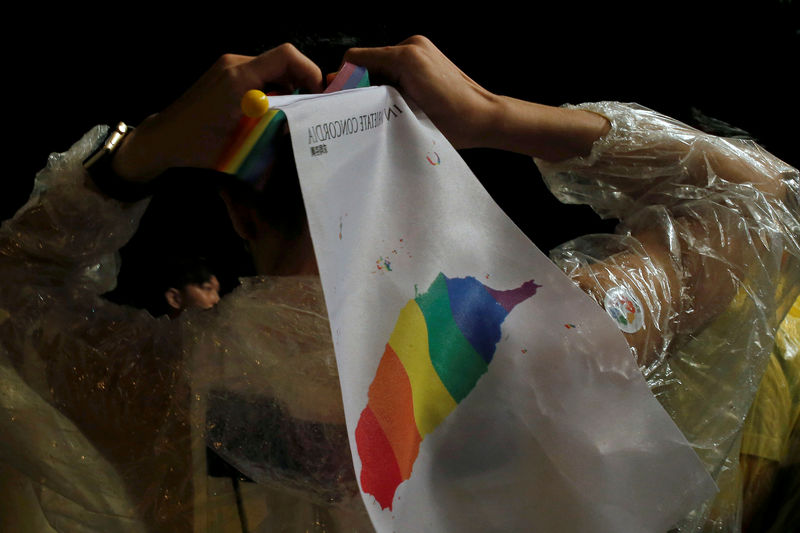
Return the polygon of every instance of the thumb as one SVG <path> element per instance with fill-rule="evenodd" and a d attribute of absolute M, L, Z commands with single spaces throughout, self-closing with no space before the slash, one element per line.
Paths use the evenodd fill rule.
<path fill-rule="evenodd" d="M 314 93 L 321 92 L 323 88 L 321 71 L 318 66 L 291 44 L 286 43 L 261 54 L 249 62 L 245 67 L 249 73 L 255 77 L 262 86 L 272 83 L 282 83 L 293 88 L 302 88 Z"/>
<path fill-rule="evenodd" d="M 369 71 L 370 76 L 377 75 L 382 77 L 392 84 L 397 84 L 400 80 L 400 72 L 398 66 L 401 50 L 394 46 L 389 47 L 367 48 L 351 48 L 345 54 L 343 60 L 364 67 Z"/>

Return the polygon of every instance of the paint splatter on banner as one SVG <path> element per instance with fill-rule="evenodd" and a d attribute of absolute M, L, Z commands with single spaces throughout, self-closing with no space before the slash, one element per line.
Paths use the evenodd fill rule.
<path fill-rule="evenodd" d="M 355 433 L 357 448 L 362 465 L 360 479 L 363 491 L 374 496 L 382 508 L 391 508 L 396 489 L 403 481 L 409 479 L 422 440 L 440 424 L 470 392 L 483 374 L 487 371 L 501 337 L 501 324 L 516 305 L 534 295 L 540 286 L 529 280 L 516 289 L 501 291 L 492 289 L 472 277 L 450 279 L 440 272 L 426 293 L 418 294 L 401 311 L 368 391 L 368 404 L 362 412 Z"/>

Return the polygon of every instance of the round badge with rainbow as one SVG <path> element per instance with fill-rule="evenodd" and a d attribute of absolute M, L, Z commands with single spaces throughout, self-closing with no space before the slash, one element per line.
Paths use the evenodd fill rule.
<path fill-rule="evenodd" d="M 644 314 L 642 306 L 631 290 L 626 287 L 614 287 L 606 292 L 604 303 L 605 310 L 615 322 L 620 330 L 627 333 L 633 333 L 639 330 L 643 325 Z"/>

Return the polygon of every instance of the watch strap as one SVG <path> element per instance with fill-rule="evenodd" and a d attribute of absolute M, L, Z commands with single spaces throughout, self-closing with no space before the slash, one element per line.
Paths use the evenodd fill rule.
<path fill-rule="evenodd" d="M 115 128 L 111 129 L 100 147 L 87 157 L 83 162 L 83 166 L 99 190 L 109 197 L 126 202 L 134 202 L 152 195 L 156 187 L 157 178 L 146 182 L 137 182 L 124 179 L 114 172 L 112 165 L 113 158 L 125 138 L 134 128 L 127 125 L 123 122 L 119 122 Z"/>

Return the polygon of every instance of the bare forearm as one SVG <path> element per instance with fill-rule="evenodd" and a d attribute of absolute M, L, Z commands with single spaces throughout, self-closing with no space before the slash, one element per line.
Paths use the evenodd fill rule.
<path fill-rule="evenodd" d="M 395 46 L 376 48 L 353 48 L 346 53 L 344 59 L 368 68 L 370 72 L 384 77 L 418 105 L 456 148 L 489 147 L 523 153 L 554 161 L 589 153 L 592 143 L 608 131 L 609 123 L 604 117 L 591 113 L 536 104 L 494 94 L 482 87 L 463 72 L 424 36 L 413 36 Z"/>
<path fill-rule="evenodd" d="M 488 128 L 483 137 L 483 146 L 521 153 L 549 161 L 559 161 L 573 157 L 589 155 L 594 142 L 606 134 L 610 128 L 610 123 L 604 116 L 587 111 L 549 106 L 501 96 L 496 98 L 496 103 L 492 111 L 492 116 L 488 123 Z"/>

